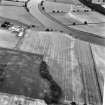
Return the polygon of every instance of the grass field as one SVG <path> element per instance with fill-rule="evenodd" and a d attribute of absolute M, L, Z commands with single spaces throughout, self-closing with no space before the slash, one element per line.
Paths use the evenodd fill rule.
<path fill-rule="evenodd" d="M 28 97 L 39 98 L 40 98 L 40 95 L 43 89 L 43 85 L 42 84 L 44 83 L 41 83 L 41 77 L 39 75 L 39 66 L 43 58 L 42 55 L 33 54 L 21 52 L 10 50 L 2 48 L 0 48 L 0 70 L 1 68 L 4 72 L 4 77 L 3 81 L 0 81 L 0 91 L 6 93 L 14 94 L 19 95 L 23 95 Z M 3 66 L 4 65 L 6 66 Z"/>

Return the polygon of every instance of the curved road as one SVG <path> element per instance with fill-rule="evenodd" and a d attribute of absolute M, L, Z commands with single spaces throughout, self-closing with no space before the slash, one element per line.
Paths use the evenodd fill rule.
<path fill-rule="evenodd" d="M 70 35 L 81 40 L 88 41 L 88 42 L 96 44 L 105 46 L 105 37 L 101 37 L 101 36 L 90 33 L 77 30 L 76 30 L 72 28 L 68 27 L 57 20 L 49 15 L 49 14 L 42 10 L 42 8 L 40 4 L 40 2 L 43 0 L 30 0 L 27 4 L 27 8 L 28 8 L 30 13 L 35 17 L 40 20 L 40 22 L 48 28 L 52 28 L 51 29 L 62 31 L 61 30 L 69 35 Z"/>

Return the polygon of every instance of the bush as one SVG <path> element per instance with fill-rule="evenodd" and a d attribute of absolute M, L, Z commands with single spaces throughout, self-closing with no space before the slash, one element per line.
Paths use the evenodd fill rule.
<path fill-rule="evenodd" d="M 71 105 L 77 105 L 76 102 L 71 102 Z"/>
<path fill-rule="evenodd" d="M 74 21 L 72 25 L 76 25 L 76 23 Z"/>
<path fill-rule="evenodd" d="M 0 76 L 0 82 L 3 82 L 5 78 L 3 77 L 5 76 Z"/>
<path fill-rule="evenodd" d="M 86 12 L 86 10 L 83 11 Z"/>
<path fill-rule="evenodd" d="M 35 25 L 31 25 L 32 28 L 35 28 Z"/>
<path fill-rule="evenodd" d="M 76 11 L 79 12 L 79 10 Z"/>
<path fill-rule="evenodd" d="M 56 12 L 59 13 L 59 10 Z"/>
<path fill-rule="evenodd" d="M 54 13 L 55 13 L 55 10 L 51 11 Z"/>
<path fill-rule="evenodd" d="M 64 33 L 62 32 L 64 31 L 60 30 L 61 33 Z"/>
<path fill-rule="evenodd" d="M 2 25 L 1 23 L 1 27 L 4 28 L 9 28 L 11 24 L 10 22 L 5 21 Z"/>
<path fill-rule="evenodd" d="M 44 31 L 50 31 L 48 28 Z"/>
<path fill-rule="evenodd" d="M 89 10 L 84 10 L 84 12 L 89 12 Z"/>
<path fill-rule="evenodd" d="M 4 28 L 8 27 L 4 24 L 1 24 L 2 29 L 3 28 Z"/>
<path fill-rule="evenodd" d="M 50 29 L 50 31 L 53 31 L 53 29 Z"/>
<path fill-rule="evenodd" d="M 74 9 L 73 12 L 76 12 Z"/>
<path fill-rule="evenodd" d="M 88 104 L 84 104 L 82 105 L 86 105 Z"/>
<path fill-rule="evenodd" d="M 44 6 L 43 8 L 42 6 L 42 10 L 45 10 Z"/>
<path fill-rule="evenodd" d="M 84 24 L 87 24 L 87 21 L 84 21 Z"/>
<path fill-rule="evenodd" d="M 43 2 L 42 0 L 40 5 L 43 6 L 44 0 Z"/>

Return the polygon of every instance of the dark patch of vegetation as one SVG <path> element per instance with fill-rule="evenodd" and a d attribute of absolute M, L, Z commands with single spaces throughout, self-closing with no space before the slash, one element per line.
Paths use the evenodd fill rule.
<path fill-rule="evenodd" d="M 43 79 L 47 79 L 48 81 L 52 81 L 52 77 L 53 76 L 49 75 L 48 67 L 47 69 L 47 65 L 43 60 L 42 63 L 40 65 L 40 74 Z"/>
<path fill-rule="evenodd" d="M 53 79 L 50 73 L 49 72 L 48 67 L 45 61 L 41 61 L 43 62 L 40 64 L 40 74 L 42 78 L 47 80 L 50 84 L 49 89 L 50 87 L 50 93 L 48 94 L 49 93 L 45 93 L 44 98 L 43 98 L 47 104 L 55 104 L 53 103 L 58 104 L 60 99 L 62 95 L 62 91 L 60 87 Z"/>

